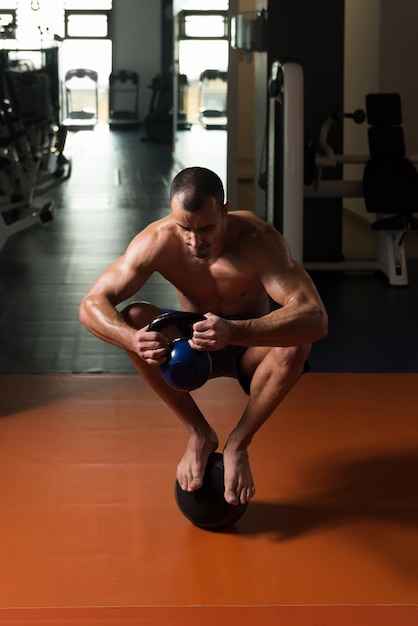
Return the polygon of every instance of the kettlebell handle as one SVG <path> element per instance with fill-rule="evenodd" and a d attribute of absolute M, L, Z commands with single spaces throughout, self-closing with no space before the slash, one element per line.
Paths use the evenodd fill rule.
<path fill-rule="evenodd" d="M 179 323 L 183 324 L 188 323 L 190 327 L 195 323 L 202 320 L 206 319 L 204 316 L 198 313 L 190 312 L 184 312 L 179 311 L 175 312 L 167 312 L 160 315 L 155 318 L 151 322 L 148 327 L 148 331 L 158 331 L 166 327 L 171 325 L 175 325 Z"/>

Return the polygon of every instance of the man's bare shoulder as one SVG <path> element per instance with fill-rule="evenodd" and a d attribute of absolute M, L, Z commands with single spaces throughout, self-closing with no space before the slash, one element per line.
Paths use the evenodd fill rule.
<path fill-rule="evenodd" d="M 140 254 L 142 257 L 146 255 L 154 259 L 158 258 L 161 252 L 175 246 L 178 240 L 175 233 L 175 224 L 171 214 L 151 223 L 147 226 L 134 237 L 127 248 L 127 255 L 134 255 Z"/>
<path fill-rule="evenodd" d="M 231 211 L 228 215 L 232 223 L 236 224 L 236 226 L 244 231 L 248 229 L 256 230 L 260 230 L 261 232 L 265 232 L 269 230 L 273 227 L 255 213 L 253 211 L 245 210 L 237 210 L 235 211 Z"/>
<path fill-rule="evenodd" d="M 230 233 L 233 239 L 242 246 L 246 247 L 255 248 L 273 245 L 278 246 L 285 245 L 283 237 L 275 228 L 253 212 L 240 210 L 241 211 L 234 211 L 229 214 L 229 221 Z"/>
<path fill-rule="evenodd" d="M 164 217 L 154 221 L 149 224 L 139 232 L 136 236 L 133 241 L 142 239 L 147 240 L 148 238 L 159 237 L 168 237 L 172 235 L 175 229 L 175 224 L 172 215 L 168 215 Z"/>

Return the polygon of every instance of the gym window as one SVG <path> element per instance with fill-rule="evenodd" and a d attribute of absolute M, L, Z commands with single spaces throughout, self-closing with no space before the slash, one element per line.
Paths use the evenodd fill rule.
<path fill-rule="evenodd" d="M 14 9 L 9 10 L 5 9 L 0 9 L 0 37 L 3 39 L 15 39 L 16 35 L 16 10 Z"/>
<path fill-rule="evenodd" d="M 110 28 L 112 4 L 112 0 L 0 0 L 0 38 L 9 39 L 16 37 L 22 41 L 30 41 L 39 37 L 40 29 L 38 25 L 42 25 L 42 34 L 51 33 L 71 39 L 85 38 L 92 39 L 111 39 Z"/>
<path fill-rule="evenodd" d="M 112 7 L 112 0 L 64 0 L 64 5 L 66 9 L 73 10 L 82 10 L 86 11 L 95 10 L 110 10 Z"/>
<path fill-rule="evenodd" d="M 111 11 L 97 10 L 71 10 L 65 9 L 65 39 L 87 38 L 92 39 L 96 38 L 101 39 L 111 38 L 111 32 L 110 25 Z"/>
<path fill-rule="evenodd" d="M 228 11 L 192 11 L 184 10 L 179 12 L 177 16 L 178 20 L 178 25 L 179 39 L 183 40 L 190 39 L 204 39 L 208 40 L 215 39 L 228 39 Z"/>

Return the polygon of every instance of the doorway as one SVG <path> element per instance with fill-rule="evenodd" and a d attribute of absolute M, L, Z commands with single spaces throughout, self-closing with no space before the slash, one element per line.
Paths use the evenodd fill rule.
<path fill-rule="evenodd" d="M 71 69 L 84 68 L 97 72 L 97 98 L 98 104 L 97 119 L 99 123 L 107 123 L 109 116 L 109 77 L 112 70 L 112 43 L 110 39 L 66 39 L 62 45 L 62 56 L 61 69 L 63 78 Z M 87 80 L 85 85 L 80 84 L 80 92 L 73 97 L 77 97 L 84 107 L 91 108 L 93 100 L 95 96 L 93 92 L 92 86 Z M 63 85 L 63 101 L 66 102 L 65 95 L 65 85 Z M 65 114 L 68 115 L 69 111 L 65 110 Z M 75 107 L 77 103 L 73 103 Z"/>
<path fill-rule="evenodd" d="M 86 70 L 96 78 L 94 88 L 89 80 L 80 80 L 76 86 L 79 90 L 79 96 L 82 105 L 94 106 L 96 110 L 96 117 L 98 122 L 107 122 L 109 115 L 108 95 L 109 87 L 109 79 L 112 69 L 112 47 L 111 32 L 112 0 L 88 0 L 79 9 L 80 3 L 72 1 L 65 0 L 65 30 L 62 48 L 62 71 L 64 95 L 68 96 L 67 84 L 65 79 L 69 71 L 80 69 Z M 65 97 L 66 116 L 69 114 L 68 107 L 69 98 Z"/>
<path fill-rule="evenodd" d="M 177 7 L 174 49 L 175 76 L 177 80 L 175 97 L 178 122 L 174 131 L 175 136 L 174 149 L 176 158 L 183 167 L 199 165 L 213 169 L 221 178 L 226 188 L 227 170 L 227 141 L 228 115 L 227 111 L 229 54 L 228 1 L 208 3 L 206 7 L 199 1 L 199 9 L 194 9 L 191 3 L 179 2 Z"/>

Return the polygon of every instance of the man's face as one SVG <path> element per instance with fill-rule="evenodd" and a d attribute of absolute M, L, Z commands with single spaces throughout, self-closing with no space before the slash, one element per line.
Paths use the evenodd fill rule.
<path fill-rule="evenodd" d="M 221 243 L 221 239 L 226 223 L 226 218 L 228 210 L 228 203 L 221 207 L 216 202 L 214 198 L 209 198 L 197 212 L 190 212 L 183 209 L 179 195 L 176 195 L 172 198 L 171 205 L 172 214 L 176 223 L 177 230 L 183 242 L 193 257 L 204 259 L 210 257 L 213 253 L 217 251 L 217 245 Z"/>

